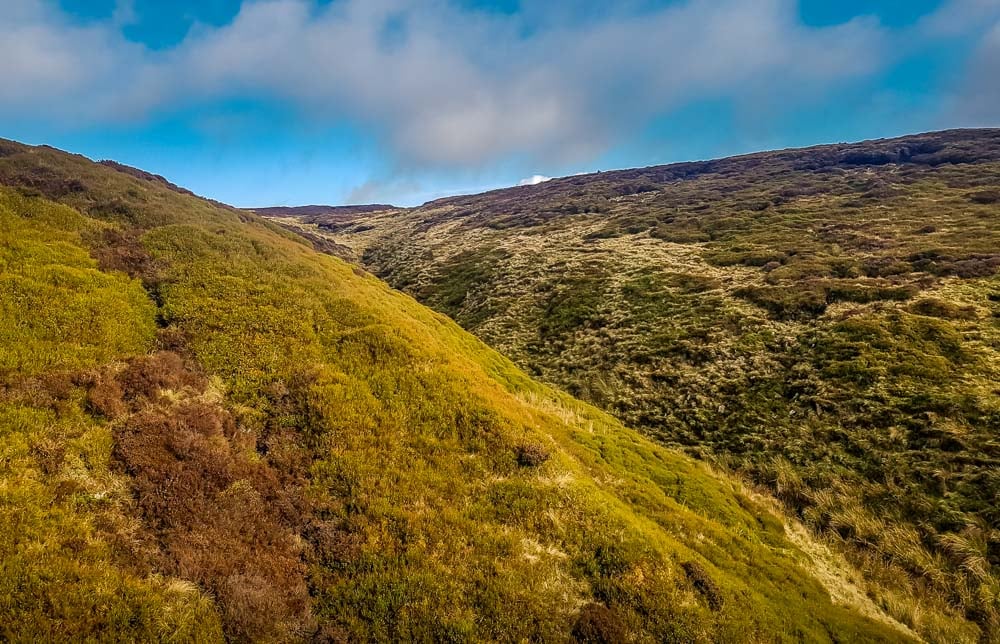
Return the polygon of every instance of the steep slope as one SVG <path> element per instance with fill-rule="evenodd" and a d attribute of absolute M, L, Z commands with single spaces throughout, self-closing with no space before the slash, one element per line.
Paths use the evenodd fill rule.
<path fill-rule="evenodd" d="M 414 210 L 363 214 L 318 231 L 353 250 L 369 270 L 453 318 L 534 375 L 602 408 L 656 438 L 739 471 L 767 486 L 807 523 L 844 548 L 865 571 L 882 606 L 929 638 L 950 641 L 933 616 L 953 609 L 985 629 L 983 638 L 1000 638 L 1000 282 L 1000 130 L 947 132 L 565 178 L 531 186 L 436 201 Z"/>
<path fill-rule="evenodd" d="M 200 199 L 127 169 L 100 165 L 53 150 L 1 142 L 0 152 L 0 503 L 0 638 L 11 641 L 150 640 L 193 641 L 484 641 L 901 641 L 911 637 L 838 578 L 828 578 L 828 559 L 801 550 L 767 506 L 691 459 L 656 445 L 597 410 L 536 382 L 447 319 L 364 273 L 253 216 Z"/>

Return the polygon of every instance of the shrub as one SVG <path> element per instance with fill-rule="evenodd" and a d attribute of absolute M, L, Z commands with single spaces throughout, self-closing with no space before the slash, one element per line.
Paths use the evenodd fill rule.
<path fill-rule="evenodd" d="M 874 285 L 856 282 L 829 282 L 825 284 L 827 291 L 827 302 L 842 301 L 861 303 L 866 303 L 880 301 L 901 301 L 906 300 L 916 295 L 917 291 L 916 287 L 908 285 L 904 286 L 886 286 L 878 284 Z"/>
<path fill-rule="evenodd" d="M 819 316 L 827 309 L 827 294 L 825 289 L 815 286 L 783 287 L 747 287 L 736 291 L 736 295 L 764 308 L 775 318 L 785 320 L 800 319 Z"/>
<path fill-rule="evenodd" d="M 149 356 L 131 360 L 116 378 L 121 388 L 125 400 L 133 403 L 142 400 L 154 401 L 159 397 L 161 390 L 177 390 L 186 388 L 204 388 L 204 378 L 187 368 L 182 357 L 175 352 L 161 351 Z"/>
<path fill-rule="evenodd" d="M 895 275 L 904 275 L 914 271 L 913 265 L 899 258 L 889 256 L 866 259 L 862 266 L 862 270 L 865 275 L 869 277 L 887 277 Z"/>
<path fill-rule="evenodd" d="M 707 242 L 711 241 L 711 234 L 692 227 L 677 227 L 665 224 L 660 224 L 653 228 L 650 233 L 651 237 L 672 243 L 685 244 L 690 244 Z"/>
<path fill-rule="evenodd" d="M 784 264 L 788 259 L 788 253 L 769 250 L 735 250 L 715 252 L 706 257 L 710 262 L 718 266 L 728 266 L 739 265 L 757 267 L 762 267 L 773 263 Z"/>
<path fill-rule="evenodd" d="M 531 443 L 518 446 L 515 451 L 518 464 L 523 467 L 538 467 L 550 458 L 550 452 L 544 447 L 540 445 Z"/>
<path fill-rule="evenodd" d="M 14 186 L 20 189 L 28 196 L 43 196 L 55 200 L 87 191 L 88 186 L 78 178 L 64 175 L 45 167 L 36 166 L 29 168 L 20 168 L 0 169 L 0 185 Z"/>
<path fill-rule="evenodd" d="M 695 561 L 688 561 L 681 564 L 688 579 L 699 593 L 707 602 L 711 610 L 717 611 L 722 609 L 724 598 L 718 586 L 701 564 Z"/>
<path fill-rule="evenodd" d="M 88 409 L 92 414 L 99 415 L 112 420 L 124 415 L 127 409 L 123 399 L 124 394 L 118 381 L 112 374 L 104 372 L 95 377 L 88 388 L 86 400 Z"/>
<path fill-rule="evenodd" d="M 216 596 L 222 610 L 225 630 L 231 639 L 286 639 L 306 633 L 311 627 L 310 602 L 299 546 L 293 532 L 284 525 L 270 501 L 279 496 L 276 480 L 264 463 L 249 460 L 245 454 L 233 448 L 229 438 L 235 434 L 232 417 L 220 406 L 188 401 L 172 407 L 151 408 L 134 415 L 115 431 L 115 457 L 132 478 L 137 502 L 144 519 L 161 544 L 161 571 L 195 581 Z"/>
<path fill-rule="evenodd" d="M 573 627 L 571 635 L 573 641 L 582 644 L 617 644 L 626 641 L 626 630 L 621 620 L 616 613 L 603 604 L 589 603 L 582 608 Z"/>
<path fill-rule="evenodd" d="M 953 274 L 959 277 L 968 279 L 992 276 L 1000 270 L 1000 255 L 990 255 L 986 256 L 976 256 L 956 261 L 949 267 L 944 270 L 941 274 Z"/>
<path fill-rule="evenodd" d="M 50 476 L 58 472 L 62 465 L 66 451 L 65 445 L 59 442 L 52 440 L 41 440 L 32 445 L 31 452 L 43 473 Z"/>
<path fill-rule="evenodd" d="M 26 148 L 22 145 L 18 143 L 0 138 L 0 158 L 14 155 L 23 152 Z"/>
<path fill-rule="evenodd" d="M 971 307 L 964 307 L 938 298 L 929 297 L 918 300 L 909 307 L 911 311 L 920 315 L 950 319 L 971 319 L 975 317 L 976 313 L 975 308 Z"/>
<path fill-rule="evenodd" d="M 99 268 L 104 271 L 121 271 L 134 278 L 141 279 L 144 283 L 156 281 L 160 267 L 142 243 L 140 237 L 140 231 L 133 229 L 121 230 L 114 228 L 104 228 L 100 233 L 91 235 L 89 240 L 91 254 L 98 262 Z"/>
<path fill-rule="evenodd" d="M 985 205 L 994 204 L 1000 202 L 1000 191 L 994 190 L 988 190 L 969 194 L 969 200 L 974 203 Z"/>

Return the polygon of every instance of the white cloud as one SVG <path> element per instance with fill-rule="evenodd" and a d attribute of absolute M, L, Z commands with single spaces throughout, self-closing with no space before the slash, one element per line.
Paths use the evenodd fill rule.
<path fill-rule="evenodd" d="M 950 84 L 942 89 L 944 95 L 938 121 L 949 127 L 967 127 L 1000 126 L 1000 0 L 948 0 L 936 11 L 922 20 L 917 29 L 918 37 L 931 38 L 959 39 L 971 45 L 971 54 L 961 67 L 955 70 Z"/>
<path fill-rule="evenodd" d="M 520 180 L 517 185 L 520 186 L 528 186 L 537 185 L 551 180 L 552 177 L 536 174 L 530 177 Z"/>
<path fill-rule="evenodd" d="M 602 151 L 622 135 L 638 131 L 654 117 L 693 100 L 723 98 L 757 104 L 779 95 L 783 103 L 803 102 L 878 71 L 890 60 L 889 36 L 871 19 L 823 28 L 809 28 L 798 22 L 796 0 L 689 0 L 660 9 L 637 11 L 633 2 L 604 9 L 602 20 L 572 19 L 541 0 L 524 0 L 522 16 L 510 16 L 473 11 L 446 0 L 344 0 L 320 6 L 309 0 L 248 0 L 232 23 L 221 27 L 200 26 L 172 50 L 154 52 L 126 40 L 114 20 L 82 27 L 38 0 L 15 0 L 0 16 L 0 74 L 4 79 L 0 114 L 29 113 L 52 118 L 115 121 L 233 96 L 261 95 L 295 104 L 305 118 L 322 123 L 347 118 L 369 129 L 403 165 L 472 167 L 516 155 L 552 163 L 583 160 Z M 131 20 L 128 1 L 120 3 L 117 21 Z M 395 27 L 391 44 L 384 37 L 389 23 Z"/>
<path fill-rule="evenodd" d="M 101 121 L 116 121 L 146 114 L 163 103 L 169 88 L 157 79 L 159 72 L 150 64 L 148 51 L 143 47 L 127 41 L 120 32 L 116 21 L 124 16 L 119 10 L 115 19 L 104 24 L 82 25 L 71 22 L 66 16 L 38 0 L 10 0 L 0 17 L 0 79 L 0 116 L 27 115 L 38 118 L 50 118 L 71 124 Z"/>
<path fill-rule="evenodd" d="M 411 178 L 395 178 L 387 180 L 370 179 L 356 186 L 349 191 L 345 199 L 346 204 L 365 204 L 389 202 L 395 204 L 401 200 L 413 199 L 414 195 L 422 195 L 425 191 L 419 181 Z"/>
<path fill-rule="evenodd" d="M 939 9 L 922 20 L 918 29 L 927 35 L 949 37 L 967 35 L 970 30 L 981 29 L 984 25 L 988 27 L 1000 19 L 1000 0 L 948 0 Z"/>
<path fill-rule="evenodd" d="M 988 32 L 983 36 L 962 77 L 957 91 L 953 99 L 953 113 L 964 126 L 1000 126 L 1000 20 L 998 20 Z"/>

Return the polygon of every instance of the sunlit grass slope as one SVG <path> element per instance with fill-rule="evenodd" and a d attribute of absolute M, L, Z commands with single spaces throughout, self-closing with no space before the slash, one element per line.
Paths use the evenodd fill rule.
<path fill-rule="evenodd" d="M 81 241 L 81 234 L 102 226 L 65 206 L 25 197 L 5 188 L 0 191 L 0 372 L 5 389 L 0 389 L 0 637 L 16 641 L 41 641 L 177 636 L 186 639 L 220 637 L 219 621 L 210 601 L 192 586 L 117 564 L 105 529 L 128 534 L 138 529 L 127 509 L 130 496 L 128 481 L 110 468 L 111 434 L 107 426 L 85 412 L 84 394 L 74 386 L 72 375 L 152 349 L 155 333 L 155 307 L 137 280 L 99 271 Z"/>
<path fill-rule="evenodd" d="M 15 641 L 139 640 L 144 641 L 568 641 L 901 641 L 907 632 L 833 603 L 807 556 L 789 541 L 780 520 L 733 485 L 686 457 L 656 445 L 601 412 L 538 383 L 453 323 L 362 272 L 257 219 L 188 195 L 158 180 L 46 149 L 3 143 L 0 154 L 0 305 L 0 639 Z"/>

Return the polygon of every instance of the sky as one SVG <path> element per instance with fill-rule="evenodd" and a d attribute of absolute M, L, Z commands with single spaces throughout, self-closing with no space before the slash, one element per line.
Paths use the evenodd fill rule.
<path fill-rule="evenodd" d="M 711 158 L 759 150 L 885 137 L 945 128 L 1000 126 L 1000 0 L 617 0 L 131 0 L 0 0 L 0 137 L 57 147 L 98 159 L 110 158 L 160 174 L 198 193 L 238 206 L 367 203 L 414 205 L 437 197 L 538 181 L 581 172 Z"/>

